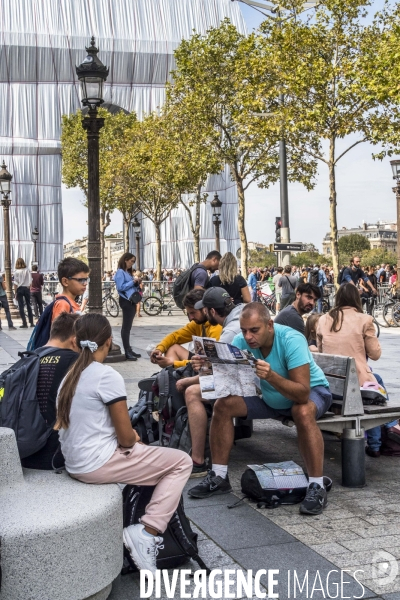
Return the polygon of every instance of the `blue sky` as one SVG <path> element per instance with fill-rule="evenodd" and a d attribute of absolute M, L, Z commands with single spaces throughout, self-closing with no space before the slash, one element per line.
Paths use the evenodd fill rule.
<path fill-rule="evenodd" d="M 343 160 L 338 163 L 337 174 L 338 227 L 357 227 L 364 221 L 371 223 L 379 219 L 388 220 L 396 220 L 396 209 L 395 196 L 392 191 L 393 184 L 389 160 L 377 161 L 372 160 L 372 152 L 377 150 L 364 143 L 349 152 Z M 289 184 L 289 209 L 291 241 L 312 242 L 320 249 L 322 239 L 329 229 L 329 198 L 327 166 L 320 162 L 316 187 L 310 192 L 298 184 Z M 246 192 L 246 227 L 248 240 L 268 244 L 274 242 L 275 224 L 275 217 L 280 215 L 279 202 L 279 185 L 273 186 L 266 190 L 258 188 L 256 184 L 252 184 Z M 81 202 L 80 190 L 63 190 L 64 224 L 64 243 L 85 235 L 87 231 L 86 227 L 87 213 Z M 249 30 L 257 27 L 262 20 L 262 15 L 255 10 L 241 3 L 241 8 Z M 112 233 L 122 230 L 122 219 L 120 213 L 114 213 L 108 232 Z M 351 136 L 338 146 L 338 153 L 358 138 Z M 374 12 L 382 5 L 380 1 L 373 4 Z"/>

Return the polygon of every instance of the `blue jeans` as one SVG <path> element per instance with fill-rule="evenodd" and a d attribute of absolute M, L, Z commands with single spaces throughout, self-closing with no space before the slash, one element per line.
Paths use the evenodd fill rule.
<path fill-rule="evenodd" d="M 381 446 L 381 426 L 377 426 L 372 428 L 367 431 L 367 443 L 371 450 L 375 451 L 379 451 Z M 383 382 L 382 378 L 378 374 L 374 373 L 375 378 L 380 385 L 386 389 Z M 388 428 L 392 427 L 398 424 L 398 419 L 384 425 L 387 429 Z"/>
<path fill-rule="evenodd" d="M 251 289 L 251 302 L 256 302 L 257 300 L 257 289 Z"/>

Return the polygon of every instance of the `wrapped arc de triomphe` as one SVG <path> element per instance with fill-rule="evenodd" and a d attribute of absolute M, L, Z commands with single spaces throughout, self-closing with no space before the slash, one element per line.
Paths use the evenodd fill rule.
<path fill-rule="evenodd" d="M 100 49 L 99 57 L 110 69 L 105 89 L 105 101 L 113 109 L 120 107 L 128 111 L 136 111 L 139 117 L 162 106 L 165 95 L 165 84 L 174 65 L 173 53 L 182 38 L 188 38 L 194 30 L 204 33 L 227 16 L 244 33 L 245 24 L 237 2 L 225 0 L 3 0 L 0 16 L 0 155 L 13 175 L 10 219 L 12 254 L 12 265 L 20 255 L 30 264 L 33 256 L 32 229 L 37 226 L 40 232 L 36 255 L 43 271 L 54 270 L 63 253 L 63 229 L 61 175 L 60 125 L 62 115 L 74 113 L 80 107 L 79 90 L 75 69 L 85 56 L 85 49 L 93 34 Z M 201 257 L 214 248 L 214 230 L 210 203 L 216 190 L 222 202 L 221 251 L 238 249 L 236 190 L 227 170 L 223 175 L 211 177 L 204 188 L 209 194 L 207 204 L 202 206 Z M 193 244 L 185 209 L 181 207 L 173 211 L 162 227 L 162 255 L 164 266 L 186 266 L 193 261 Z M 141 263 L 144 268 L 155 265 L 155 237 L 152 223 L 144 219 L 141 230 Z M 4 267 L 4 243 L 0 243 L 0 272 Z M 3 242 L 3 219 L 0 215 L 0 241 Z"/>

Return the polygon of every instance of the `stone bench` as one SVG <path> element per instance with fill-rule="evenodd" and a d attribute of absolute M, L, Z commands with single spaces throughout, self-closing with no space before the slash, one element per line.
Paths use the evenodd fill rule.
<path fill-rule="evenodd" d="M 1 575 L 0 600 L 105 600 L 110 594 L 113 581 L 121 571 L 123 559 L 122 526 L 122 496 L 118 485 L 87 485 L 70 478 L 66 472 L 59 473 L 25 469 L 21 468 L 14 432 L 10 429 L 0 428 L 0 503 Z"/>

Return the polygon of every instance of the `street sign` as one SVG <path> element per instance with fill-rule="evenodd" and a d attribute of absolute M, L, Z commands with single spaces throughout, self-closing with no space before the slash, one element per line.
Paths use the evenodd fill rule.
<path fill-rule="evenodd" d="M 306 246 L 304 244 L 300 243 L 274 243 L 273 246 L 274 251 L 294 251 L 292 252 L 304 251 L 306 250 Z"/>

